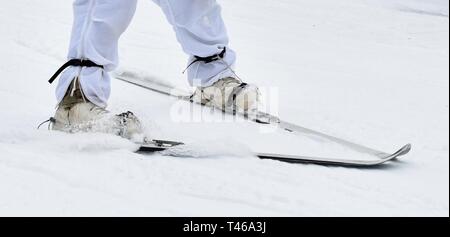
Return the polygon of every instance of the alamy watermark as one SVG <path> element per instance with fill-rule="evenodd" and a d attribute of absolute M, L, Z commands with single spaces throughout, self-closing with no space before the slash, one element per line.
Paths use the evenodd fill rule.
<path fill-rule="evenodd" d="M 260 87 L 259 89 L 260 95 L 256 105 L 252 107 L 252 110 L 245 111 L 241 111 L 232 106 L 225 107 L 226 112 L 224 112 L 223 107 L 220 108 L 213 105 L 200 106 L 198 102 L 186 103 L 187 97 L 180 96 L 180 99 L 173 103 L 170 109 L 170 117 L 172 122 L 181 123 L 247 123 L 250 121 L 256 121 L 260 123 L 259 130 L 262 133 L 271 133 L 276 131 L 278 127 L 278 123 L 276 121 L 279 115 L 279 106 L 280 102 L 279 97 L 279 89 L 276 87 Z M 219 93 L 225 99 L 228 94 L 227 89 L 225 89 L 215 93 L 215 94 Z"/>

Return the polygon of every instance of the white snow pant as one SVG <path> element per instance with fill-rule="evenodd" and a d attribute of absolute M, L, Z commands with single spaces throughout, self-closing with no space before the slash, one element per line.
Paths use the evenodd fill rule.
<path fill-rule="evenodd" d="M 88 59 L 99 65 L 103 65 L 104 69 L 96 67 L 69 67 L 61 76 L 56 91 L 56 96 L 59 103 L 62 99 L 74 78 L 78 77 L 84 93 L 88 100 L 101 107 L 106 107 L 110 92 L 110 77 L 108 73 L 118 67 L 118 41 L 122 33 L 126 30 L 134 15 L 136 8 L 137 0 L 75 0 L 73 4 L 74 18 L 68 59 Z M 235 75 L 226 64 L 233 65 L 236 58 L 235 52 L 228 48 L 228 37 L 224 23 L 221 16 L 221 8 L 215 0 L 152 0 L 160 6 L 176 33 L 177 38 L 183 49 L 189 56 L 188 64 L 193 61 L 194 56 L 206 57 L 220 53 L 223 47 L 227 47 L 227 52 L 224 58 L 225 63 L 217 61 L 206 64 L 202 62 L 197 62 L 188 68 L 187 75 L 189 82 L 192 86 L 208 86 L 222 78 Z"/>

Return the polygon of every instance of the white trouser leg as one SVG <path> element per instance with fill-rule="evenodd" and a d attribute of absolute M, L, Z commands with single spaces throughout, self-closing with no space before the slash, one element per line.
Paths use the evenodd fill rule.
<path fill-rule="evenodd" d="M 176 33 L 177 38 L 183 49 L 190 56 L 189 63 L 193 60 L 193 56 L 208 57 L 220 53 L 223 47 L 227 47 L 227 52 L 224 59 L 227 64 L 231 66 L 235 63 L 236 57 L 235 52 L 228 47 L 228 37 L 224 23 L 221 14 L 221 6 L 214 0 L 152 0 L 160 6 Z M 194 86 L 209 86 L 218 80 L 225 77 L 234 76 L 233 72 L 229 69 L 226 64 L 220 61 L 216 61 L 208 64 L 201 62 L 196 63 L 187 69 L 189 83 Z"/>
<path fill-rule="evenodd" d="M 118 63 L 118 41 L 121 34 L 125 31 L 132 19 L 136 9 L 137 0 L 75 0 L 73 4 L 74 19 L 69 50 L 68 59 L 88 59 L 99 65 L 103 65 L 104 69 L 94 67 L 90 68 L 70 67 L 61 75 L 56 91 L 56 96 L 59 103 L 62 100 L 72 80 L 78 76 L 84 93 L 88 100 L 100 107 L 106 107 L 108 99 L 110 95 L 110 78 L 107 72 L 111 71 L 117 67 Z"/>

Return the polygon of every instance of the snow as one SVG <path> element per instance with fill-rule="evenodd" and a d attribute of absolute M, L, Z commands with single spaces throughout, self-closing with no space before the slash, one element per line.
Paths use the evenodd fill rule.
<path fill-rule="evenodd" d="M 247 0 L 221 1 L 233 48 L 239 53 L 238 74 L 249 82 L 259 84 L 276 105 L 275 110 L 285 120 L 389 152 L 408 142 L 413 143 L 413 151 L 398 162 L 392 163 L 381 169 L 355 169 L 309 165 L 295 165 L 256 159 L 250 155 L 250 150 L 308 155 L 329 155 L 337 157 L 366 158 L 362 155 L 321 140 L 297 136 L 243 121 L 220 122 L 221 116 L 203 112 L 201 121 L 183 122 L 187 115 L 175 116 L 175 108 L 188 108 L 189 104 L 180 104 L 173 100 L 114 79 L 110 110 L 117 112 L 131 110 L 144 120 L 148 133 L 157 138 L 187 141 L 189 145 L 180 152 L 194 157 L 177 158 L 160 155 L 145 155 L 133 153 L 137 146 L 130 142 L 108 134 L 64 134 L 35 127 L 54 113 L 54 85 L 50 86 L 45 82 L 64 61 L 71 27 L 71 5 L 67 1 L 49 0 L 6 1 L 0 9 L 0 75 L 0 110 L 2 114 L 0 129 L 0 216 L 290 216 L 449 216 L 449 33 L 448 0 L 343 0 L 339 1 L 327 0 Z M 187 84 L 181 72 L 185 66 L 185 57 L 162 13 L 151 1 L 140 1 L 134 21 L 121 40 L 121 70 L 141 72 L 158 80 L 186 89 Z"/>

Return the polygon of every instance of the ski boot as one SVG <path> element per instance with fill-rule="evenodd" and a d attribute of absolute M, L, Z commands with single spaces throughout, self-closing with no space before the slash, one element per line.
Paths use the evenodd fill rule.
<path fill-rule="evenodd" d="M 53 130 L 68 132 L 72 133 L 77 132 L 91 132 L 112 133 L 125 138 L 130 139 L 143 133 L 143 129 L 139 120 L 132 112 L 126 112 L 115 116 L 105 109 L 98 106 L 87 100 L 84 95 L 79 82 L 77 78 L 76 78 L 67 91 L 65 96 L 58 106 L 54 117 L 50 119 L 51 124 L 50 128 Z"/>
<path fill-rule="evenodd" d="M 192 101 L 200 104 L 217 108 L 228 112 L 248 114 L 257 111 L 260 98 L 260 94 L 259 89 L 255 86 L 244 83 L 237 79 L 232 77 L 228 77 L 219 80 L 210 86 L 197 88 L 191 98 Z"/>

